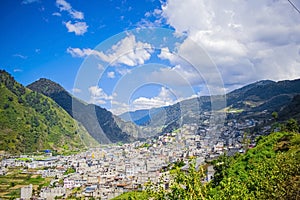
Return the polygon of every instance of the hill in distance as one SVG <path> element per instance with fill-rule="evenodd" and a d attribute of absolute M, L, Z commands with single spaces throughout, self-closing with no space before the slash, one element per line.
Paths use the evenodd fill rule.
<path fill-rule="evenodd" d="M 76 122 L 70 115 L 51 99 L 37 92 L 31 91 L 15 81 L 11 75 L 0 69 L 0 150 L 11 153 L 25 153 L 50 149 L 55 150 L 61 153 L 75 150 L 79 150 L 88 146 L 93 146 L 98 144 L 88 133 L 85 128 Z"/>
<path fill-rule="evenodd" d="M 159 108 L 154 108 L 150 110 L 137 111 L 125 113 L 119 116 L 125 120 L 130 120 L 139 125 L 156 126 L 164 127 L 163 130 L 168 132 L 180 127 L 180 125 L 187 123 L 197 123 L 201 122 L 200 116 L 202 112 L 211 111 L 212 107 L 211 100 L 214 99 L 218 107 L 217 110 L 229 113 L 235 111 L 234 116 L 239 118 L 242 117 L 246 118 L 253 117 L 265 117 L 275 111 L 279 112 L 281 110 L 290 103 L 295 95 L 300 94 L 300 79 L 275 82 L 274 81 L 266 80 L 260 81 L 250 84 L 226 94 L 226 105 L 217 102 L 220 96 L 203 96 L 182 101 L 176 104 L 170 106 Z M 142 121 L 142 123 L 138 122 Z"/>

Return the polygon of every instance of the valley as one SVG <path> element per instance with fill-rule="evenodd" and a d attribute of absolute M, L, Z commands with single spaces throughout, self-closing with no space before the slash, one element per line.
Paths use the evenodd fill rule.
<path fill-rule="evenodd" d="M 1 71 L 1 132 L 3 140 L 0 168 L 0 193 L 2 198 L 11 198 L 31 196 L 51 199 L 55 197 L 64 197 L 112 199 L 124 193 L 132 191 L 147 191 L 147 183 L 160 184 L 162 180 L 165 188 L 172 177 L 170 170 L 179 163 L 183 170 L 188 167 L 191 159 L 195 160 L 196 166 L 207 166 L 207 173 L 203 178 L 204 183 L 209 183 L 213 180 L 214 172 L 212 162 L 224 155 L 231 156 L 246 153 L 250 148 L 255 148 L 258 137 L 265 137 L 275 131 L 284 131 L 283 127 L 290 127 L 299 121 L 299 108 L 300 80 L 278 82 L 266 81 L 260 81 L 231 92 L 226 95 L 227 107 L 217 107 L 218 110 L 212 111 L 212 99 L 216 102 L 223 98 L 216 96 L 207 96 L 186 100 L 170 106 L 126 113 L 118 117 L 98 106 L 85 103 L 70 94 L 58 84 L 46 79 L 41 79 L 26 88 L 18 83 L 6 71 Z M 269 92 L 261 93 L 261 89 Z M 297 120 L 288 120 L 293 117 Z M 54 130 L 56 134 L 52 136 Z"/>

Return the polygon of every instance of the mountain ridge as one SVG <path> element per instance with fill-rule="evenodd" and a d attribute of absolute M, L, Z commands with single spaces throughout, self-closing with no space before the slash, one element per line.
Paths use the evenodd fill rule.
<path fill-rule="evenodd" d="M 193 123 L 197 123 L 200 121 L 199 116 L 201 113 L 211 111 L 212 107 L 211 101 L 213 98 L 216 109 L 225 112 L 229 114 L 233 111 L 239 111 L 235 115 L 235 117 L 251 117 L 263 114 L 264 115 L 271 115 L 272 112 L 281 110 L 286 105 L 290 103 L 295 95 L 300 94 L 300 79 L 293 80 L 276 81 L 266 80 L 258 81 L 232 91 L 226 94 L 226 104 L 224 108 L 224 101 L 222 104 L 222 98 L 225 97 L 220 95 L 210 96 L 202 96 L 191 99 L 184 100 L 173 105 L 167 106 L 168 107 L 155 108 L 152 110 L 158 109 L 162 110 L 151 116 L 150 115 L 138 116 L 141 119 L 150 119 L 144 123 L 148 126 L 154 124 L 164 125 L 166 131 L 171 131 L 179 127 L 180 124 L 188 122 Z M 138 117 L 134 114 L 140 112 L 138 111 L 128 113 L 124 113 L 119 117 L 122 117 L 130 115 L 132 119 L 136 119 Z M 165 119 L 164 124 L 158 123 L 161 119 Z"/>
<path fill-rule="evenodd" d="M 87 104 L 73 96 L 57 83 L 45 78 L 40 79 L 26 86 L 34 91 L 40 92 L 47 96 L 51 98 L 70 114 L 72 117 L 78 121 L 85 127 L 92 137 L 100 143 L 123 142 L 129 142 L 134 140 L 140 133 L 136 127 L 131 127 L 135 135 L 131 135 L 123 131 L 118 124 L 112 113 L 104 108 L 93 104 Z M 121 120 L 117 122 L 122 123 Z"/>

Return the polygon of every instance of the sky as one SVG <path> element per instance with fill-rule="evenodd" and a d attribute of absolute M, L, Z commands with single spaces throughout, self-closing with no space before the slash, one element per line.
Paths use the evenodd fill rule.
<path fill-rule="evenodd" d="M 213 0 L 209 1 L 197 0 L 82 0 L 1 0 L 0 23 L 1 27 L 0 42 L 0 67 L 13 75 L 17 81 L 25 86 L 41 78 L 47 78 L 58 83 L 75 96 L 87 102 L 96 104 L 118 114 L 131 110 L 144 109 L 170 105 L 187 98 L 204 95 L 223 94 L 245 85 L 256 81 L 269 79 L 275 81 L 300 78 L 300 14 L 288 0 L 229 0 L 225 1 Z M 294 6 L 300 9 L 300 1 L 293 0 Z"/>

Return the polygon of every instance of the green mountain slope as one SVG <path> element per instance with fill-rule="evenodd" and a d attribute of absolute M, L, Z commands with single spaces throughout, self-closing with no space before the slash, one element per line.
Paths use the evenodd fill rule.
<path fill-rule="evenodd" d="M 296 119 L 299 123 L 300 121 L 300 95 L 296 95 L 291 102 L 284 107 L 278 114 L 279 114 L 279 119 L 282 120 L 286 120 L 292 118 Z"/>
<path fill-rule="evenodd" d="M 214 179 L 210 186 L 211 187 L 208 196 L 212 199 L 299 199 L 300 195 L 299 191 L 300 185 L 300 134 L 291 132 L 277 132 L 265 137 L 260 138 L 256 147 L 247 151 L 247 153 L 234 157 L 223 157 L 218 160 L 215 167 L 216 171 Z"/>
<path fill-rule="evenodd" d="M 86 145 L 93 145 L 97 144 L 89 135 L 85 129 L 80 125 L 59 106 L 51 99 L 39 93 L 31 91 L 15 81 L 7 72 L 1 70 L 0 73 L 0 149 L 11 153 L 30 152 L 46 149 L 51 149 L 56 150 L 59 152 L 64 152 L 76 150 L 86 147 Z"/>
<path fill-rule="evenodd" d="M 75 119 L 81 123 L 88 131 L 92 137 L 100 143 L 120 142 L 118 141 L 127 142 L 132 141 L 140 135 L 141 133 L 137 126 L 133 124 L 130 126 L 118 119 L 118 124 L 115 117 L 115 116 L 107 110 L 96 105 L 90 104 L 85 103 L 68 93 L 63 87 L 56 83 L 50 80 L 42 78 L 37 81 L 27 86 L 31 90 L 39 92 L 51 98 L 71 115 Z M 121 129 L 121 125 L 125 129 L 123 130 Z M 127 132 L 124 131 L 126 128 Z"/>

